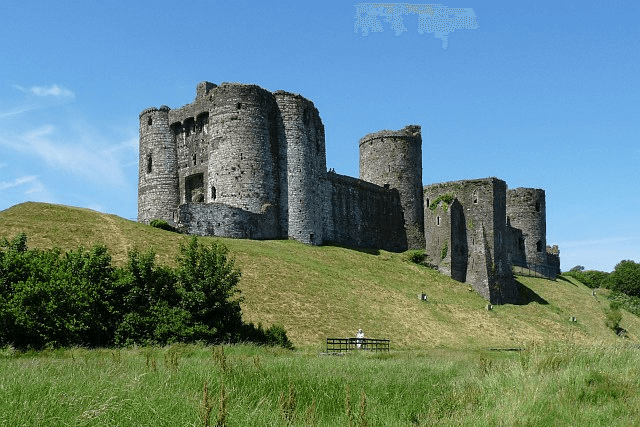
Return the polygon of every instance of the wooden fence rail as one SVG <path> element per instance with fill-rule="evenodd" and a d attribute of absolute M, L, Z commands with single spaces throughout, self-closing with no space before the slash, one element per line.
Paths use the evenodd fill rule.
<path fill-rule="evenodd" d="M 326 338 L 326 353 L 340 353 L 357 350 L 374 351 L 374 352 L 383 351 L 389 351 L 390 344 L 390 340 L 386 339 L 356 338 Z M 361 347 L 357 347 L 359 343 Z"/>

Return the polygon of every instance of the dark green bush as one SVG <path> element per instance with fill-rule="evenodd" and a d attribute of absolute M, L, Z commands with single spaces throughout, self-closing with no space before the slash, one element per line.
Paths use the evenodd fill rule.
<path fill-rule="evenodd" d="M 151 221 L 150 221 L 149 225 L 153 227 L 162 229 L 168 231 L 176 232 L 177 230 L 172 226 L 165 220 L 161 219 L 155 219 Z"/>
<path fill-rule="evenodd" d="M 277 324 L 272 326 L 266 330 L 267 345 L 278 346 L 289 349 L 293 349 L 293 345 L 286 335 L 285 328 L 281 325 Z"/>
<path fill-rule="evenodd" d="M 584 271 L 573 269 L 570 271 L 562 274 L 575 278 L 588 287 L 594 289 L 602 287 L 607 287 L 607 279 L 610 274 L 605 272 L 594 270 L 588 270 Z"/>
<path fill-rule="evenodd" d="M 630 260 L 624 260 L 617 264 L 613 272 L 609 274 L 607 281 L 607 288 L 618 291 L 631 296 L 640 297 L 640 264 Z"/>
<path fill-rule="evenodd" d="M 215 243 L 208 246 L 200 244 L 195 237 L 181 248 L 176 269 L 155 265 L 155 254 L 150 252 L 142 254 L 136 250 L 129 251 L 127 265 L 123 268 L 113 268 L 107 249 L 103 246 L 96 246 L 89 251 L 80 249 L 62 254 L 59 248 L 45 251 L 26 248 L 26 235 L 20 234 L 10 242 L 4 239 L 0 242 L 0 346 L 10 345 L 18 349 L 77 346 L 96 347 L 139 344 L 164 345 L 176 342 L 197 342 L 213 343 L 252 339 L 256 342 L 292 347 L 282 326 L 273 326 L 267 331 L 242 323 L 238 285 L 240 275 L 225 246 Z"/>
<path fill-rule="evenodd" d="M 619 326 L 621 319 L 622 321 L 621 303 L 616 301 L 611 301 L 609 309 L 606 314 L 605 325 L 617 333 L 620 330 Z"/>

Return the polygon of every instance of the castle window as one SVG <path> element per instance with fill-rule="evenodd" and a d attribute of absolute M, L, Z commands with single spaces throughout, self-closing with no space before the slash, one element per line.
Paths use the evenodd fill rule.
<path fill-rule="evenodd" d="M 149 117 L 148 120 L 148 126 L 151 126 L 153 122 L 152 117 Z"/>
<path fill-rule="evenodd" d="M 310 121 L 310 114 L 308 109 L 304 109 L 303 114 L 303 122 L 305 125 L 309 125 Z"/>
<path fill-rule="evenodd" d="M 216 190 L 215 186 L 212 186 L 211 189 L 211 199 L 214 200 L 216 199 Z"/>
<path fill-rule="evenodd" d="M 436 225 L 439 226 L 440 226 L 440 218 L 438 215 L 436 218 Z"/>
<path fill-rule="evenodd" d="M 538 240 L 536 244 L 536 248 L 537 252 L 542 252 L 542 244 L 541 240 Z"/>
<path fill-rule="evenodd" d="M 184 120 L 184 129 L 186 136 L 189 136 L 194 129 L 195 125 L 195 122 L 193 117 L 191 117 Z"/>
<path fill-rule="evenodd" d="M 152 156 L 150 153 L 147 158 L 147 173 L 151 173 L 152 171 Z"/>
<path fill-rule="evenodd" d="M 426 198 L 426 207 L 429 208 L 430 206 L 430 202 L 429 198 Z"/>
<path fill-rule="evenodd" d="M 195 153 L 192 155 L 193 165 L 195 166 L 197 163 L 197 157 Z"/>
<path fill-rule="evenodd" d="M 479 203 L 478 202 L 478 192 L 476 189 L 473 193 L 472 197 L 474 205 L 475 204 Z"/>
<path fill-rule="evenodd" d="M 236 107 L 238 110 L 241 109 L 242 105 L 239 101 L 236 105 Z"/>
<path fill-rule="evenodd" d="M 196 132 L 201 132 L 205 130 L 205 126 L 208 124 L 209 114 L 208 112 L 204 112 L 197 116 L 196 123 Z"/>
<path fill-rule="evenodd" d="M 176 136 L 182 132 L 182 124 L 179 122 L 174 122 L 170 127 L 171 130 L 174 136 Z"/>
<path fill-rule="evenodd" d="M 540 201 L 536 201 L 535 206 L 535 208 L 536 212 L 540 212 L 541 208 L 540 203 Z"/>

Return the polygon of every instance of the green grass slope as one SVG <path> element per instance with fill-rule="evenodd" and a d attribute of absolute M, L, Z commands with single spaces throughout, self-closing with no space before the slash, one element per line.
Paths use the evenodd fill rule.
<path fill-rule="evenodd" d="M 326 337 L 353 337 L 360 327 L 369 338 L 390 338 L 394 348 L 462 348 L 519 347 L 532 342 L 567 341 L 583 344 L 621 344 L 639 341 L 640 319 L 625 312 L 621 326 L 629 331 L 629 338 L 622 340 L 605 326 L 605 314 L 609 304 L 605 294 L 592 295 L 592 291 L 576 281 L 560 279 L 556 282 L 540 279 L 517 277 L 523 298 L 522 305 L 494 306 L 494 310 L 486 311 L 486 302 L 467 285 L 452 280 L 434 271 L 407 261 L 405 254 L 360 251 L 331 246 L 315 247 L 288 240 L 260 241 L 219 239 L 228 246 L 242 272 L 243 318 L 266 326 L 282 323 L 296 346 L 321 349 Z M 190 237 L 157 229 L 117 217 L 85 209 L 38 203 L 24 203 L 0 212 L 0 236 L 11 238 L 21 231 L 27 234 L 29 247 L 48 248 L 55 246 L 65 250 L 104 244 L 109 248 L 115 263 L 123 265 L 128 249 L 155 250 L 159 263 L 172 263 L 180 245 Z M 428 302 L 418 301 L 417 293 L 427 293 Z"/>

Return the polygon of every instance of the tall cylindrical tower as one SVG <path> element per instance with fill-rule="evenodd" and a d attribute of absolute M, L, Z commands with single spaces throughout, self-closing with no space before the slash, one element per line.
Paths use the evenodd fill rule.
<path fill-rule="evenodd" d="M 287 220 L 287 236 L 308 244 L 314 244 L 318 245 L 323 243 L 323 222 L 324 178 L 326 174 L 326 153 L 324 133 L 324 128 L 318 111 L 312 102 L 299 95 L 283 91 L 276 91 L 274 95 L 279 108 L 282 120 L 285 140 L 283 149 L 286 160 L 286 168 L 281 187 L 286 186 L 286 196 L 288 209 L 285 213 Z M 280 188 L 284 194 L 285 188 Z"/>
<path fill-rule="evenodd" d="M 527 263 L 547 264 L 546 247 L 546 214 L 545 191 L 541 189 L 525 188 L 516 188 L 507 191 L 507 204 L 506 209 L 507 217 L 507 221 L 513 227 L 522 230 L 522 234 L 524 239 L 524 250 Z"/>
<path fill-rule="evenodd" d="M 170 129 L 168 114 L 170 109 L 166 105 L 159 108 L 148 108 L 141 112 L 140 117 L 139 172 L 138 201 L 138 221 L 147 223 L 154 219 L 163 219 L 172 224 L 174 223 L 173 213 L 179 204 L 178 170 L 176 141 Z"/>
<path fill-rule="evenodd" d="M 278 185 L 278 141 L 277 124 L 273 118 L 277 107 L 274 97 L 271 93 L 255 85 L 224 83 L 211 91 L 213 106 L 209 117 L 210 135 L 209 139 L 208 180 L 209 201 L 222 203 L 256 213 L 272 212 L 273 217 L 276 222 L 279 190 Z"/>
<path fill-rule="evenodd" d="M 404 216 L 408 247 L 412 249 L 421 249 L 425 248 L 423 203 L 422 190 L 422 143 L 420 126 L 411 125 L 397 131 L 384 130 L 379 132 L 368 134 L 359 141 L 360 155 L 360 179 L 382 186 L 386 185 L 399 191 Z"/>

